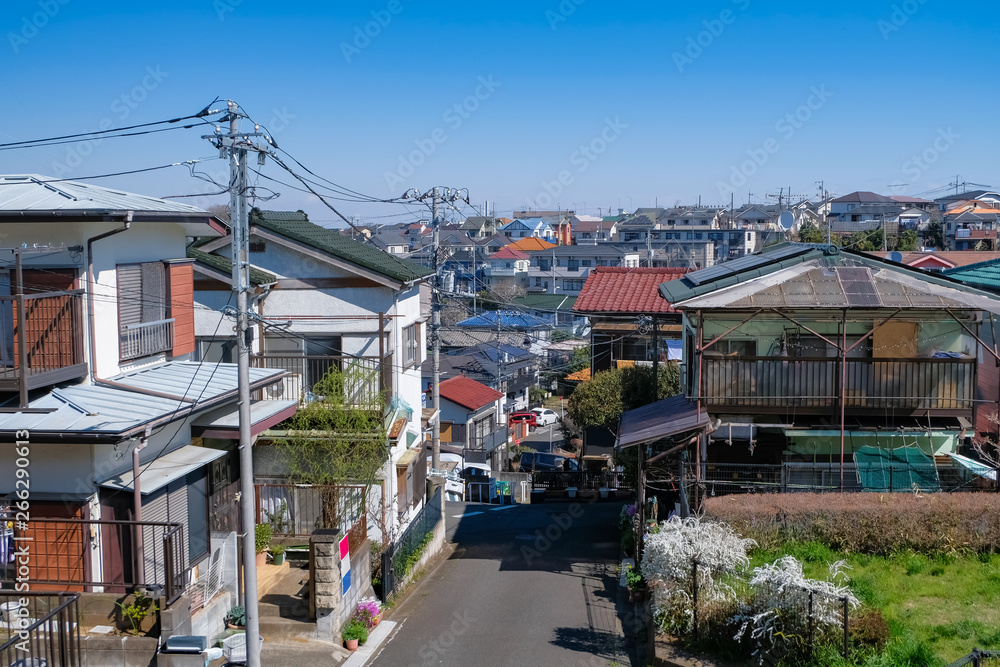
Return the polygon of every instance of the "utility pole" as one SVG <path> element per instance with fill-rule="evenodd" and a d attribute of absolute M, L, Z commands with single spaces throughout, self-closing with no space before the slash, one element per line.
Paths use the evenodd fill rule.
<path fill-rule="evenodd" d="M 269 148 L 252 143 L 251 137 L 266 136 L 259 132 L 239 133 L 239 121 L 242 116 L 237 103 L 228 101 L 229 134 L 221 134 L 220 128 L 216 128 L 217 134 L 203 137 L 213 142 L 222 154 L 228 154 L 230 162 L 230 222 L 231 232 L 232 288 L 237 294 L 236 334 L 238 355 L 238 398 L 242 536 L 243 542 L 244 595 L 247 660 L 248 667 L 261 667 L 259 618 L 255 543 L 254 534 L 256 521 L 254 497 L 250 397 L 249 367 L 250 345 L 252 338 L 248 315 L 249 271 L 249 230 L 247 196 L 247 158 L 250 151 L 258 153 L 258 163 L 263 163 L 264 156 L 271 152 Z"/>
<path fill-rule="evenodd" d="M 460 200 L 471 206 L 468 191 L 462 196 L 463 190 L 435 187 L 422 195 L 416 189 L 408 191 L 402 195 L 402 199 L 414 199 L 425 204 L 427 199 L 431 199 L 433 259 L 434 278 L 432 284 L 432 308 L 431 335 L 433 364 L 432 379 L 432 403 L 436 416 L 433 427 L 432 444 L 432 470 L 441 470 L 440 457 L 440 338 L 439 333 L 441 325 L 441 282 L 439 258 L 440 248 L 440 235 L 439 202 L 452 204 Z"/>

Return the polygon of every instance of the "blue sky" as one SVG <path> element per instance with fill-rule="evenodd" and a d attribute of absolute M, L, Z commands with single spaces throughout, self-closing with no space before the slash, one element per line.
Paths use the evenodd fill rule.
<path fill-rule="evenodd" d="M 970 182 L 1000 186 L 994 166 L 997 93 L 989 78 L 999 50 L 985 4 L 928 0 L 810 3 L 722 0 L 700 3 L 615 3 L 598 0 L 458 3 L 411 0 L 356 0 L 350 3 L 199 0 L 142 3 L 77 0 L 7 0 L 1 21 L 0 94 L 4 99 L 0 143 L 134 124 L 194 113 L 216 97 L 233 99 L 274 132 L 279 145 L 323 177 L 378 198 L 439 185 L 468 188 L 474 205 L 490 199 L 502 215 L 533 204 L 597 214 L 613 208 L 698 202 L 739 204 L 790 188 L 794 195 L 816 195 L 818 180 L 839 195 L 858 189 L 933 197 L 957 177 Z M 85 144 L 0 152 L 0 171 L 74 177 L 136 169 L 214 155 L 200 128 Z M 99 183 L 157 196 L 207 192 L 212 187 L 179 168 L 107 179 Z M 306 210 L 315 221 L 334 223 L 335 215 L 309 195 L 270 183 L 282 196 L 260 206 Z M 333 202 L 347 216 L 392 222 L 408 211 L 397 205 Z M 224 176 L 226 165 L 215 159 L 198 167 Z M 292 177 L 270 164 L 264 173 L 289 183 Z M 187 200 L 202 206 L 225 201 L 222 197 Z"/>

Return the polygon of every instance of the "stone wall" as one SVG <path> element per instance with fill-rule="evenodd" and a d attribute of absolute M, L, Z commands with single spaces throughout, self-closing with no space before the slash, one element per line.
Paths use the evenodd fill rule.
<path fill-rule="evenodd" d="M 370 583 L 370 543 L 367 539 L 350 557 L 351 569 L 351 583 L 347 594 L 343 596 L 342 585 L 343 575 L 338 545 L 343 535 L 339 530 L 318 530 L 310 537 L 310 613 L 317 623 L 317 638 L 339 643 L 340 629 L 353 613 L 360 598 L 373 594 Z"/>

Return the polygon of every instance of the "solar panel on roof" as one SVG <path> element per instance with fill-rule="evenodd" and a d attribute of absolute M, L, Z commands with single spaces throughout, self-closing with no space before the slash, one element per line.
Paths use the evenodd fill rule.
<path fill-rule="evenodd" d="M 699 286 L 739 273 L 752 270 L 804 254 L 811 251 L 814 247 L 806 245 L 791 245 L 782 247 L 764 253 L 745 256 L 688 274 L 684 279 L 694 286 Z"/>

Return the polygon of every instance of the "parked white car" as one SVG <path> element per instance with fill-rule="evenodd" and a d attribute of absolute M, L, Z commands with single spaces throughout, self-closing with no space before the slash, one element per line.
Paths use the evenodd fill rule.
<path fill-rule="evenodd" d="M 558 419 L 558 415 L 551 409 L 539 408 L 534 408 L 530 411 L 536 413 L 538 426 L 543 426 L 557 423 Z"/>

